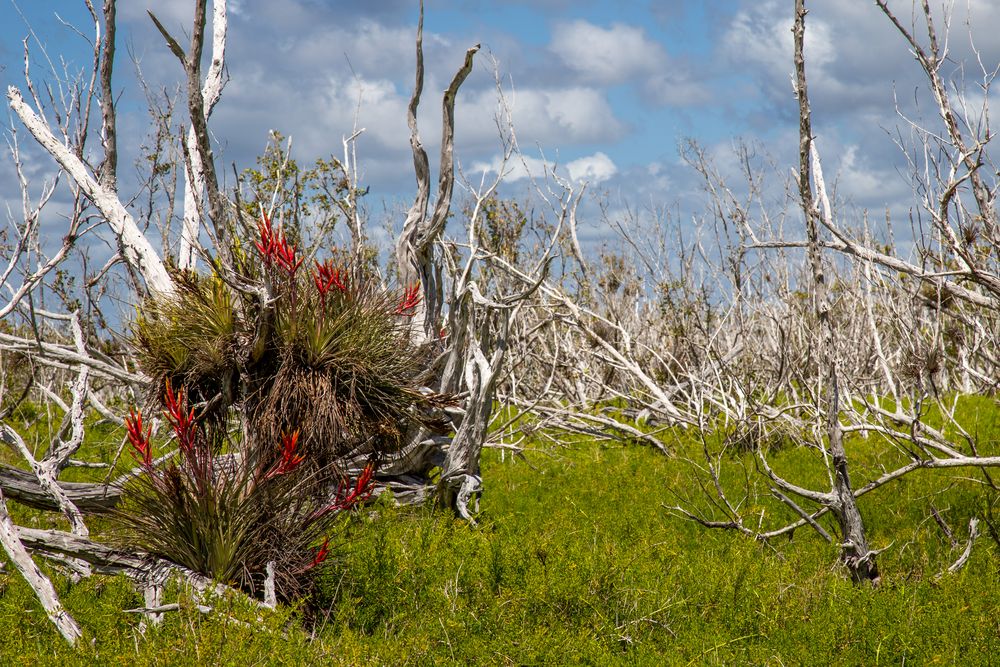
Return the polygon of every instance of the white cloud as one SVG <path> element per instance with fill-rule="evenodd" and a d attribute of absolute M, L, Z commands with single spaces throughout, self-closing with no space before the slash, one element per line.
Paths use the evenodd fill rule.
<path fill-rule="evenodd" d="M 193 4 L 188 0 L 132 0 L 116 4 L 116 13 L 119 19 L 149 23 L 147 11 L 152 11 L 168 30 L 174 30 L 174 24 L 184 25 L 189 31 L 193 17 Z M 207 11 L 211 16 L 211 8 Z"/>
<path fill-rule="evenodd" d="M 369 19 L 363 19 L 349 26 L 331 25 L 300 34 L 285 44 L 286 58 L 303 71 L 327 71 L 332 68 L 345 69 L 348 62 L 355 71 L 361 75 L 385 77 L 412 76 L 415 58 L 414 31 L 410 26 L 390 27 Z M 442 40 L 429 33 L 425 38 L 428 49 Z"/>
<path fill-rule="evenodd" d="M 565 165 L 571 179 L 575 181 L 584 181 L 594 183 L 599 183 L 607 180 L 616 174 L 618 170 L 614 162 L 604 152 L 598 152 L 593 155 L 579 158 L 571 161 Z"/>
<path fill-rule="evenodd" d="M 579 139 L 590 139 L 619 134 L 621 127 L 603 94 L 596 90 L 588 88 L 572 88 L 554 91 L 539 91 L 545 102 L 545 109 L 550 119 L 567 130 L 568 134 Z"/>
<path fill-rule="evenodd" d="M 365 79 L 360 77 L 344 79 L 332 77 L 321 100 L 313 100 L 321 126 L 337 128 L 341 134 L 350 134 L 356 121 L 359 127 L 364 127 L 368 138 L 387 148 L 406 147 L 409 131 L 406 125 L 406 107 L 409 96 L 398 90 L 394 82 L 384 79 Z"/>
<path fill-rule="evenodd" d="M 745 65 L 754 64 L 763 66 L 768 75 L 786 80 L 792 69 L 793 40 L 791 31 L 793 23 L 792 12 L 772 0 L 753 5 L 752 9 L 739 12 L 733 20 L 723 39 L 724 49 L 732 61 Z M 829 26 L 824 20 L 811 16 L 805 36 L 805 51 L 811 77 L 820 76 L 823 69 L 835 59 L 836 53 Z"/>
<path fill-rule="evenodd" d="M 643 91 L 647 99 L 655 104 L 675 106 L 694 106 L 709 103 L 713 99 L 713 95 L 703 83 L 691 79 L 688 72 L 672 69 L 651 76 L 643 86 Z"/>
<path fill-rule="evenodd" d="M 806 24 L 805 52 L 810 94 L 814 108 L 829 115 L 879 111 L 887 116 L 893 116 L 894 90 L 899 91 L 898 100 L 907 112 L 917 90 L 921 105 L 933 100 L 924 95 L 927 85 L 908 43 L 873 3 L 849 2 L 818 2 L 810 11 Z M 721 51 L 735 70 L 750 74 L 757 82 L 768 101 L 785 109 L 790 108 L 793 41 L 791 32 L 793 13 L 787 3 L 766 0 L 755 3 L 745 2 L 744 7 L 732 18 L 721 39 Z M 970 0 L 970 4 L 956 2 L 951 14 L 952 28 L 947 44 L 948 59 L 942 70 L 946 78 L 971 81 L 982 77 L 972 51 L 973 42 L 988 70 L 1000 59 L 1000 14 L 987 8 L 988 0 Z M 906 0 L 890 0 L 889 4 L 904 27 L 914 31 L 918 42 L 926 43 L 926 32 L 919 7 Z M 945 43 L 945 22 L 941 14 L 941 3 L 931 3 L 941 42 Z M 888 125 L 896 124 L 890 117 Z"/>
<path fill-rule="evenodd" d="M 581 74 L 584 78 L 602 84 L 613 84 L 620 83 L 642 74 L 653 72 L 667 60 L 667 56 L 661 44 L 649 39 L 641 28 L 616 23 L 609 28 L 603 28 L 583 20 L 571 21 L 555 25 L 550 48 L 567 66 Z"/>
<path fill-rule="evenodd" d="M 504 180 L 509 183 L 529 178 L 541 178 L 554 171 L 557 175 L 579 182 L 599 183 L 607 180 L 617 174 L 618 170 L 614 162 L 604 152 L 597 152 L 592 155 L 582 157 L 569 161 L 563 167 L 540 158 L 529 156 L 518 156 L 504 164 L 500 156 L 495 156 L 491 161 L 476 161 L 471 168 L 471 172 L 476 173 L 486 172 L 496 174 L 503 168 Z"/>
<path fill-rule="evenodd" d="M 510 183 L 530 178 L 541 178 L 551 170 L 551 165 L 542 159 L 529 156 L 520 156 L 505 163 L 501 156 L 495 156 L 491 161 L 478 161 L 473 163 L 470 170 L 472 174 L 480 174 L 484 172 L 488 174 L 499 174 L 502 168 L 505 181 Z"/>
<path fill-rule="evenodd" d="M 899 208 L 912 196 L 912 192 L 903 177 L 892 167 L 876 167 L 867 160 L 857 144 L 849 144 L 842 152 L 835 182 L 838 196 L 862 207 L 879 209 L 889 205 Z"/>
<path fill-rule="evenodd" d="M 580 86 L 565 88 L 535 88 L 517 89 L 507 94 L 513 124 L 520 143 L 526 146 L 536 144 L 551 148 L 581 143 L 616 140 L 624 134 L 625 127 L 618 119 L 602 92 L 594 88 Z M 456 136 L 463 146 L 495 146 L 497 141 L 495 118 L 499 109 L 496 93 L 493 89 L 485 89 L 460 98 L 457 106 Z"/>
<path fill-rule="evenodd" d="M 712 97 L 704 84 L 694 79 L 690 67 L 681 62 L 671 59 L 663 45 L 647 36 L 643 28 L 617 23 L 606 29 L 581 19 L 557 24 L 549 48 L 582 81 L 603 86 L 611 86 L 631 82 L 639 82 L 641 92 L 647 100 L 658 105 L 684 106 L 706 102 Z"/>

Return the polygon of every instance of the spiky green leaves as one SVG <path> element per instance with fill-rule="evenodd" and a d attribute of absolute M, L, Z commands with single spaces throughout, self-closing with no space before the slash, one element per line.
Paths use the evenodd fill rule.
<path fill-rule="evenodd" d="M 121 536 L 130 546 L 253 594 L 259 593 L 268 562 L 274 562 L 276 592 L 284 600 L 305 597 L 313 587 L 312 569 L 324 560 L 330 548 L 330 536 L 340 529 L 339 516 L 371 496 L 373 467 L 368 467 L 355 484 L 342 483 L 332 498 L 320 476 L 301 467 L 305 457 L 297 448 L 298 432 L 287 434 L 281 439 L 281 457 L 271 466 L 251 453 L 232 454 L 218 458 L 212 454 L 234 443 L 219 442 L 225 438 L 221 431 L 203 428 L 187 403 L 182 389 L 167 388 L 165 415 L 179 449 L 177 457 L 158 469 L 149 464 L 150 441 L 137 416 L 130 417 L 128 433 L 141 460 L 143 473 L 126 484 L 123 504 L 115 513 Z"/>
<path fill-rule="evenodd" d="M 365 456 L 374 462 L 399 448 L 406 430 L 426 412 L 430 399 L 419 390 L 428 355 L 411 341 L 407 319 L 420 303 L 419 285 L 397 294 L 361 268 L 328 260 L 303 271 L 303 256 L 279 226 L 263 217 L 250 238 L 234 238 L 235 276 L 177 274 L 175 294 L 147 300 L 133 325 L 133 343 L 142 369 L 155 380 L 151 401 L 161 404 L 178 448 L 177 458 L 163 466 L 154 466 L 148 430 L 136 412 L 129 426 L 129 436 L 144 473 L 128 484 L 119 520 L 131 546 L 248 590 L 258 590 L 267 562 L 275 562 L 278 594 L 288 600 L 304 594 L 310 587 L 310 570 L 325 559 L 337 516 L 369 496 L 372 488 L 374 467 L 367 467 L 358 482 L 347 483 L 340 468 L 345 457 Z"/>
<path fill-rule="evenodd" d="M 216 275 L 202 276 L 180 271 L 174 276 L 177 287 L 176 294 L 169 296 L 155 296 L 147 300 L 138 311 L 132 326 L 132 343 L 143 371 L 152 377 L 159 391 L 169 379 L 177 386 L 185 386 L 205 401 L 222 390 L 222 383 L 235 367 L 239 324 L 232 295 L 226 285 Z"/>

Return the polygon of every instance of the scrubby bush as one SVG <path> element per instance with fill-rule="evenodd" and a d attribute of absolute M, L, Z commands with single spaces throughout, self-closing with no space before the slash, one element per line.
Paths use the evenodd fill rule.
<path fill-rule="evenodd" d="M 319 475 L 302 465 L 306 457 L 298 448 L 299 432 L 283 435 L 280 455 L 274 462 L 249 448 L 230 447 L 222 430 L 208 428 L 196 419 L 194 409 L 188 406 L 182 390 L 174 391 L 168 382 L 165 391 L 166 416 L 178 448 L 178 456 L 164 465 L 155 466 L 149 426 L 144 429 L 142 412 L 133 412 L 127 420 L 128 438 L 140 463 L 141 473 L 126 484 L 123 505 L 115 512 L 121 539 L 134 548 L 256 595 L 261 593 L 269 562 L 274 568 L 275 589 L 279 599 L 290 600 L 304 597 L 312 591 L 314 568 L 323 563 L 329 553 L 331 538 L 339 533 L 338 517 L 371 495 L 373 466 L 369 464 L 351 487 L 344 482 L 332 497 Z M 221 457 L 215 453 L 229 448 L 238 450 Z"/>
<path fill-rule="evenodd" d="M 236 240 L 232 249 L 237 275 L 224 275 L 218 269 L 206 277 L 175 271 L 176 292 L 149 298 L 132 325 L 132 341 L 142 370 L 153 378 L 151 404 L 162 406 L 178 448 L 177 457 L 158 467 L 154 461 L 150 432 L 137 411 L 128 419 L 129 437 L 143 472 L 126 485 L 123 506 L 117 514 L 121 535 L 132 547 L 259 595 L 268 563 L 273 563 L 278 597 L 293 599 L 309 595 L 313 570 L 325 557 L 340 514 L 370 495 L 377 462 L 398 449 L 411 425 L 438 425 L 433 409 L 442 399 L 421 389 L 427 351 L 411 341 L 409 319 L 420 300 L 417 285 L 398 291 L 384 288 L 374 275 L 356 266 L 326 260 L 305 271 L 303 257 L 266 215 L 257 224 L 255 240 Z M 355 482 L 348 482 L 343 461 L 350 455 L 352 462 L 369 461 Z"/>

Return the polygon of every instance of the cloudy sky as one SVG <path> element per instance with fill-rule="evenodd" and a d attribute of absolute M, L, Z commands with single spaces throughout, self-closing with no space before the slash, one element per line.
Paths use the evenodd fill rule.
<path fill-rule="evenodd" d="M 721 171 L 737 172 L 730 147 L 737 138 L 761 143 L 780 165 L 793 166 L 797 147 L 796 103 L 790 90 L 792 0 L 661 0 L 639 1 L 537 0 L 531 1 L 427 0 L 425 27 L 427 74 L 421 121 L 425 143 L 432 149 L 440 132 L 440 94 L 471 44 L 483 44 L 475 69 L 458 97 L 456 156 L 470 177 L 495 164 L 500 151 L 494 119 L 497 107 L 493 63 L 497 64 L 511 105 L 516 133 L 529 165 L 538 170 L 542 158 L 558 163 L 564 175 L 603 190 L 620 201 L 667 206 L 684 199 L 696 185 L 691 171 L 678 157 L 678 144 L 692 137 L 719 161 Z M 410 198 L 412 179 L 405 111 L 412 86 L 416 0 L 230 0 L 228 84 L 212 121 L 223 161 L 249 167 L 274 128 L 293 138 L 295 155 L 304 163 L 341 152 L 341 139 L 357 124 L 366 129 L 357 147 L 371 199 L 391 201 Z M 815 126 L 829 179 L 836 178 L 839 196 L 861 208 L 905 210 L 911 200 L 902 159 L 892 137 L 907 125 L 897 113 L 897 105 L 912 119 L 935 120 L 918 67 L 901 38 L 870 1 L 816 0 L 810 3 L 807 53 Z M 174 85 L 181 73 L 144 12 L 150 7 L 177 37 L 189 32 L 191 0 L 121 0 L 117 76 L 122 132 L 133 137 L 125 148 L 133 154 L 143 136 L 145 102 L 134 81 L 137 67 L 155 85 Z M 83 0 L 0 0 L 0 61 L 4 83 L 23 86 L 22 41 L 31 25 L 39 41 L 31 43 L 39 78 L 44 74 L 42 51 L 57 65 L 63 57 L 72 71 L 86 67 L 89 46 L 66 22 L 89 34 Z M 974 44 L 987 71 L 1000 63 L 1000 16 L 989 0 L 955 2 L 947 77 L 967 79 L 973 91 L 984 75 L 971 55 Z M 906 25 L 911 22 L 911 2 L 892 3 Z"/>

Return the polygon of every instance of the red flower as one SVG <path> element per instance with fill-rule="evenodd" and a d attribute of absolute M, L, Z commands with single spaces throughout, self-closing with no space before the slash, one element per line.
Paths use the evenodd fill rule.
<path fill-rule="evenodd" d="M 294 245 L 289 245 L 282 234 L 275 255 L 279 264 L 291 278 L 302 264 L 303 258 L 296 258 L 296 249 Z"/>
<path fill-rule="evenodd" d="M 266 475 L 265 479 L 270 479 L 274 477 L 288 473 L 295 469 L 305 459 L 305 455 L 296 453 L 297 442 L 299 435 L 299 431 L 297 430 L 290 435 L 286 434 L 282 436 L 282 453 L 281 458 L 268 474 Z"/>
<path fill-rule="evenodd" d="M 195 447 L 197 435 L 197 424 L 194 418 L 195 412 L 193 407 L 189 411 L 185 410 L 183 389 L 178 389 L 175 394 L 170 383 L 167 379 L 166 388 L 165 403 L 167 407 L 164 414 L 171 426 L 177 438 L 179 447 L 186 454 L 190 454 Z"/>
<path fill-rule="evenodd" d="M 421 301 L 420 284 L 418 281 L 405 289 L 403 299 L 396 309 L 394 314 L 410 317 L 414 316 L 414 310 Z"/>
<path fill-rule="evenodd" d="M 282 231 L 274 229 L 270 219 L 264 214 L 258 224 L 260 239 L 255 244 L 267 268 L 270 269 L 275 261 L 292 278 L 304 260 L 296 257 L 296 247 L 288 243 Z"/>
<path fill-rule="evenodd" d="M 152 465 L 152 451 L 150 441 L 151 427 L 147 427 L 144 433 L 143 431 L 142 415 L 141 410 L 137 411 L 130 410 L 130 414 L 125 420 L 128 440 L 134 450 L 134 454 L 141 462 L 144 468 L 151 471 Z"/>
<path fill-rule="evenodd" d="M 318 565 L 325 561 L 330 551 L 329 546 L 330 538 L 327 537 L 313 559 L 309 569 Z"/>
<path fill-rule="evenodd" d="M 318 518 L 332 511 L 346 511 L 370 498 L 374 490 L 374 465 L 369 463 L 364 468 L 352 488 L 349 484 L 342 482 L 337 491 L 333 502 L 316 513 L 314 518 Z"/>
<path fill-rule="evenodd" d="M 348 484 L 342 483 L 338 489 L 335 504 L 335 508 L 339 510 L 346 510 L 366 500 L 371 496 L 374 489 L 373 474 L 374 476 L 374 465 L 370 463 L 365 466 L 352 489 Z"/>
<path fill-rule="evenodd" d="M 266 266 L 270 267 L 277 242 L 277 237 L 270 221 L 266 214 L 263 214 L 261 219 L 258 223 L 258 228 L 261 239 L 255 244 Z"/>
<path fill-rule="evenodd" d="M 332 287 L 341 292 L 347 292 L 347 272 L 334 267 L 332 260 L 328 260 L 324 263 L 316 262 L 316 267 L 313 273 L 313 279 L 319 293 L 324 302 L 326 295 Z"/>

